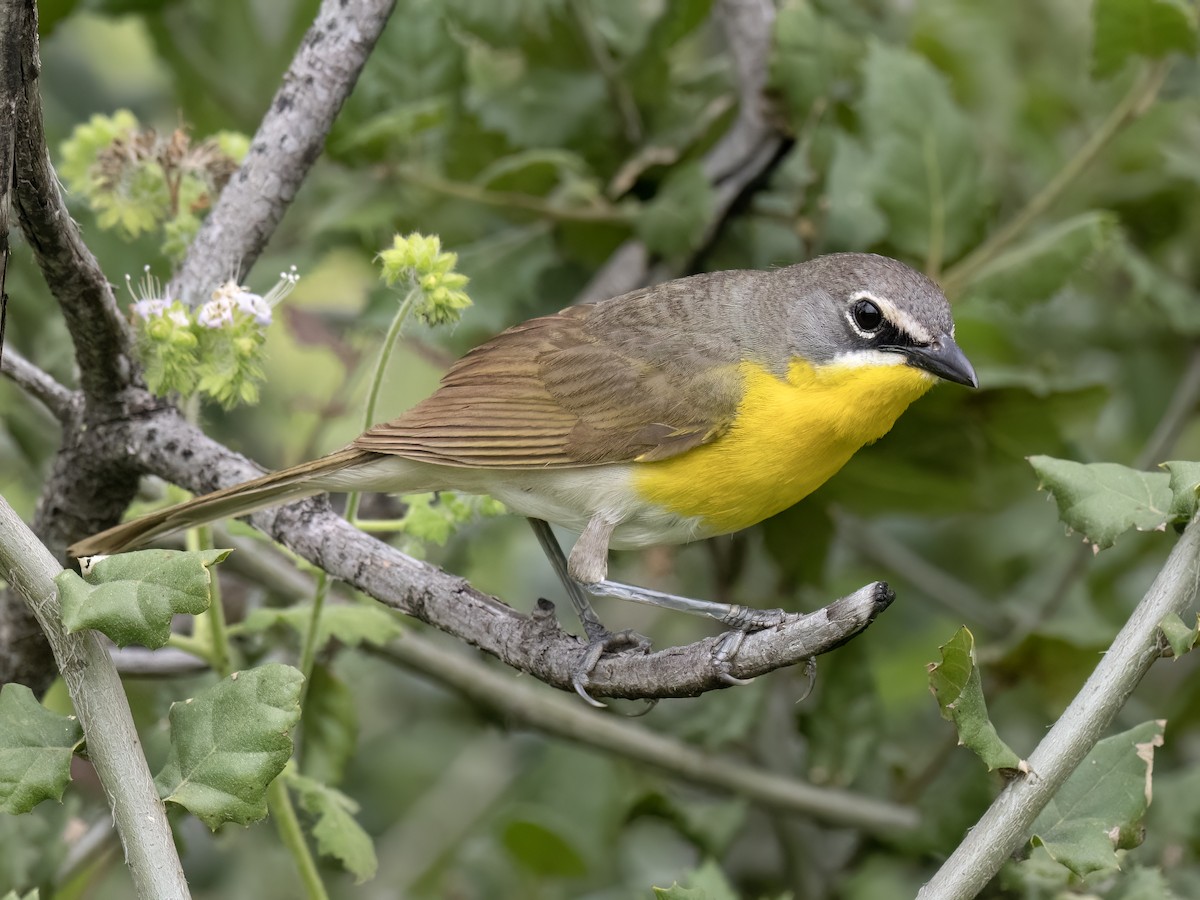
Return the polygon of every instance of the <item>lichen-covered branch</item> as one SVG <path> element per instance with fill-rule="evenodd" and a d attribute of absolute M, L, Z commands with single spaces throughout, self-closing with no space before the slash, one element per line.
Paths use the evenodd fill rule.
<path fill-rule="evenodd" d="M 362 0 L 349 4 L 339 0 L 323 0 L 316 18 L 304 38 L 252 142 L 245 161 L 220 194 L 220 198 L 204 222 L 170 288 L 170 294 L 192 304 L 207 298 L 207 293 L 231 276 L 242 276 L 253 266 L 321 151 L 335 117 L 354 86 L 394 6 L 396 0 Z"/>

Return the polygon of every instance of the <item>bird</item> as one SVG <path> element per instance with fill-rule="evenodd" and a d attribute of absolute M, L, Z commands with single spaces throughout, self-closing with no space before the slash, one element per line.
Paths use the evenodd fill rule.
<path fill-rule="evenodd" d="M 572 681 L 586 700 L 587 674 L 604 652 L 645 639 L 606 631 L 592 611 L 586 595 L 611 596 L 711 616 L 733 629 L 714 662 L 724 668 L 743 634 L 780 623 L 783 613 L 682 597 L 607 580 L 609 550 L 675 544 L 742 531 L 795 504 L 832 477 L 861 448 L 884 436 L 908 406 L 941 380 L 978 388 L 975 370 L 957 343 L 949 301 L 934 281 L 900 261 L 870 253 L 833 253 L 775 269 L 718 271 L 685 277 L 521 322 L 471 350 L 450 367 L 433 394 L 393 420 L 372 426 L 342 450 L 118 524 L 71 546 L 73 556 L 84 557 L 130 549 L 175 531 L 326 492 L 373 491 L 399 494 L 448 490 L 489 495 L 528 519 L 582 621 L 589 644 Z M 580 534 L 565 558 L 548 522 Z"/>

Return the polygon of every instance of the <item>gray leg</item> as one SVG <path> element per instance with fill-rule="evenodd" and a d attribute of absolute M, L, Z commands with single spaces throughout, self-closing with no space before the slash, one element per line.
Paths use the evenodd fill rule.
<path fill-rule="evenodd" d="M 607 706 L 588 695 L 587 688 L 591 672 L 606 651 L 632 649 L 644 652 L 650 647 L 650 641 L 633 631 L 611 632 L 603 626 L 594 612 L 580 583 L 571 576 L 567 560 L 548 523 L 540 519 L 530 518 L 528 520 L 544 551 L 569 597 L 583 626 L 588 642 L 584 655 L 572 675 L 572 684 L 577 693 L 589 704 L 599 707 Z M 611 525 L 603 535 L 604 543 L 600 558 L 606 561 L 607 537 L 611 530 Z"/>
<path fill-rule="evenodd" d="M 787 613 L 779 609 L 760 609 L 690 598 L 617 582 L 605 580 L 583 585 L 583 588 L 595 596 L 606 596 L 698 615 L 710 617 L 739 632 L 751 632 L 778 626 L 786 620 Z"/>

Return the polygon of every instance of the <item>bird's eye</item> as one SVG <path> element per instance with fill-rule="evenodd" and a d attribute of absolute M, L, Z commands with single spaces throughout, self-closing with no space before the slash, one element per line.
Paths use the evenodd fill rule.
<path fill-rule="evenodd" d="M 875 303 L 866 299 L 859 299 L 852 308 L 852 313 L 855 324 L 864 332 L 874 332 L 880 328 L 884 320 L 883 314 Z"/>

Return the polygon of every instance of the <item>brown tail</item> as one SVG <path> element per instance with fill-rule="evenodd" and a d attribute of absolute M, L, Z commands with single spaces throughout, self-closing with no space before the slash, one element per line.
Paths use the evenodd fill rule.
<path fill-rule="evenodd" d="M 69 548 L 69 553 L 76 558 L 118 552 L 144 544 L 164 535 L 231 516 L 241 516 L 271 506 L 312 496 L 325 490 L 319 480 L 321 476 L 340 471 L 359 462 L 375 458 L 375 454 L 351 448 L 338 451 L 322 458 L 273 473 L 172 506 L 115 526 L 76 543 Z"/>

